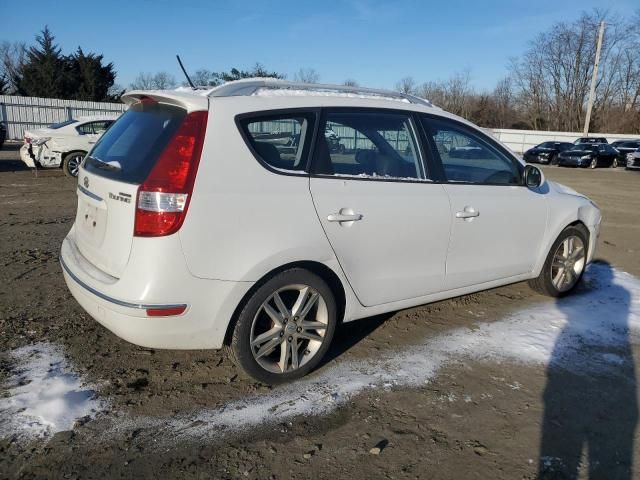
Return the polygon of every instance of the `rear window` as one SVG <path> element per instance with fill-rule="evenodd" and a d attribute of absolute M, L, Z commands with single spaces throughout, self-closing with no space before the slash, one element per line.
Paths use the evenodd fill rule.
<path fill-rule="evenodd" d="M 299 112 L 299 113 L 268 116 L 262 115 L 256 118 L 246 118 L 240 121 L 244 134 L 258 158 L 263 164 L 282 171 L 299 172 L 304 172 L 307 164 L 307 159 L 313 127 L 314 115 L 307 112 Z"/>
<path fill-rule="evenodd" d="M 180 108 L 159 103 L 141 102 L 133 105 L 106 131 L 86 158 L 83 166 L 88 171 L 101 176 L 128 183 L 142 183 L 146 178 L 160 155 L 181 124 L 186 115 L 186 111 Z"/>
<path fill-rule="evenodd" d="M 58 129 L 74 123 L 77 123 L 77 120 L 73 119 L 71 119 L 66 121 L 58 123 L 55 123 L 47 126 L 47 128 L 52 129 Z"/>

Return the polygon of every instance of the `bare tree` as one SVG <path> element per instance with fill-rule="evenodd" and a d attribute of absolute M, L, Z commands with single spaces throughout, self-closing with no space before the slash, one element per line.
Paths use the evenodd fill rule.
<path fill-rule="evenodd" d="M 155 74 L 145 73 L 140 73 L 130 85 L 129 90 L 146 90 L 155 89 L 159 90 L 176 88 L 177 84 L 175 79 L 176 78 L 166 72 L 159 72 Z"/>
<path fill-rule="evenodd" d="M 398 81 L 395 86 L 396 90 L 402 93 L 409 94 L 414 94 L 416 89 L 416 82 L 413 77 L 407 76 Z"/>
<path fill-rule="evenodd" d="M 15 93 L 17 90 L 17 83 L 20 78 L 20 72 L 26 60 L 27 46 L 24 42 L 11 42 L 5 41 L 0 44 L 0 77 L 4 78 L 6 84 L 4 88 L 9 93 Z"/>
<path fill-rule="evenodd" d="M 316 70 L 312 68 L 300 68 L 294 75 L 294 79 L 296 82 L 309 83 L 318 83 L 320 76 Z"/>
<path fill-rule="evenodd" d="M 359 86 L 358 82 L 356 80 L 349 78 L 350 79 L 346 79 L 343 83 L 344 86 L 357 87 Z"/>
<path fill-rule="evenodd" d="M 559 22 L 535 38 L 523 56 L 511 62 L 511 74 L 524 117 L 532 128 L 578 131 L 582 128 L 595 55 L 598 24 L 604 20 L 607 26 L 597 82 L 592 124 L 594 129 L 604 131 L 634 131 L 634 123 L 639 107 L 638 103 L 640 58 L 639 47 L 640 30 L 634 21 L 626 21 L 605 12 L 595 10 L 589 13 L 584 13 L 573 23 Z"/>

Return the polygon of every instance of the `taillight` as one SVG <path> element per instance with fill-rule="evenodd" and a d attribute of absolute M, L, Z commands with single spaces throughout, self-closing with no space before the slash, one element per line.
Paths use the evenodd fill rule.
<path fill-rule="evenodd" d="M 169 235 L 178 231 L 184 221 L 189 203 L 202 150 L 208 115 L 205 111 L 189 113 L 163 152 L 143 184 L 139 187 L 136 208 L 134 235 L 142 237 L 152 237 Z"/>

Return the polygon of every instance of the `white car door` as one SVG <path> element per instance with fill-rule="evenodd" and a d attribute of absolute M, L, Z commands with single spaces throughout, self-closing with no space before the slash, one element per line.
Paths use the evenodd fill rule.
<path fill-rule="evenodd" d="M 310 189 L 319 219 L 349 282 L 362 304 L 370 306 L 417 297 L 444 290 L 445 263 L 451 220 L 449 201 L 443 186 L 428 180 L 419 151 L 413 121 L 410 114 L 373 110 L 356 110 L 341 109 L 324 112 L 320 133 L 316 146 L 310 182 Z"/>
<path fill-rule="evenodd" d="M 540 254 L 541 243 L 545 233 L 548 211 L 546 199 L 541 189 L 532 190 L 523 185 L 521 180 L 522 166 L 498 144 L 477 130 L 456 121 L 423 116 L 422 121 L 434 151 L 441 161 L 444 186 L 451 202 L 452 214 L 451 236 L 446 265 L 446 287 L 451 289 L 475 285 L 494 280 L 504 279 L 531 272 Z"/>

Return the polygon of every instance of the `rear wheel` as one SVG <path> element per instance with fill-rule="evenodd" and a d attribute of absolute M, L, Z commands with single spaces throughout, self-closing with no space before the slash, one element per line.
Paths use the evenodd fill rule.
<path fill-rule="evenodd" d="M 80 165 L 83 159 L 86 154 L 85 152 L 72 152 L 65 155 L 63 160 L 62 169 L 66 176 L 73 177 L 77 177 L 78 175 Z"/>
<path fill-rule="evenodd" d="M 529 281 L 531 288 L 544 295 L 555 297 L 561 297 L 571 292 L 581 279 L 586 265 L 588 236 L 583 226 L 569 226 L 561 233 L 551 248 L 541 272 L 538 277 Z"/>
<path fill-rule="evenodd" d="M 233 330 L 229 349 L 236 364 L 252 377 L 266 384 L 278 384 L 304 376 L 317 366 L 328 349 L 334 333 L 336 324 L 336 306 L 334 297 L 329 287 L 320 277 L 304 269 L 294 268 L 277 274 L 266 282 L 251 295 L 240 312 Z"/>

